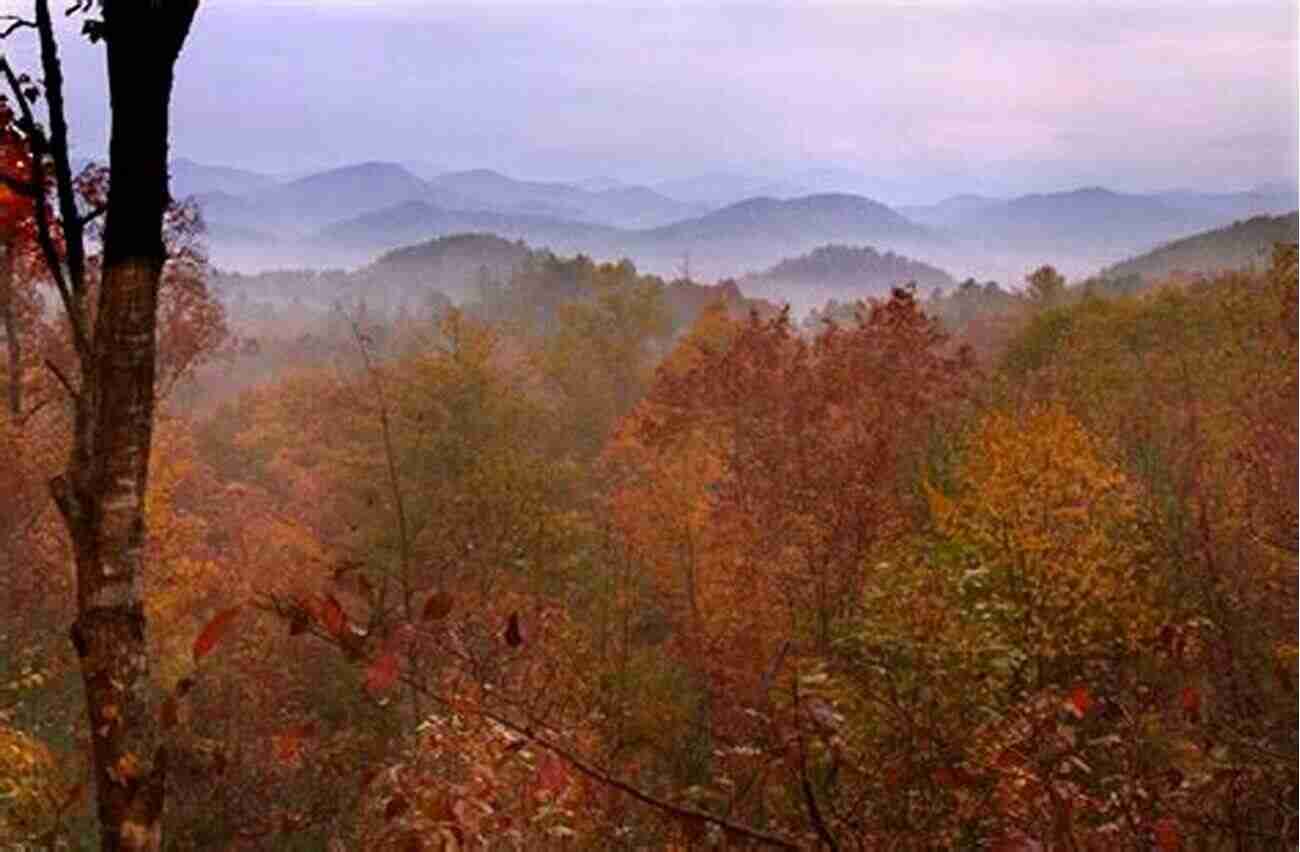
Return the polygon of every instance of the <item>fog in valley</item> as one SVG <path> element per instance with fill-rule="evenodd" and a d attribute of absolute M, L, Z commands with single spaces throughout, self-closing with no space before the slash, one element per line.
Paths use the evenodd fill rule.
<path fill-rule="evenodd" d="M 889 3 L 320 0 L 0 0 L 0 850 L 673 850 L 720 849 L 1273 850 L 1300 844 L 1298 418 L 1297 288 L 1300 25 L 1295 4 L 1012 0 Z"/>

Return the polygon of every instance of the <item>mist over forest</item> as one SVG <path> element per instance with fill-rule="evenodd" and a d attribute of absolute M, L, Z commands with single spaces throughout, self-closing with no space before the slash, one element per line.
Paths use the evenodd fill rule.
<path fill-rule="evenodd" d="M 708 849 L 1273 850 L 1300 845 L 1300 467 L 1298 22 L 1289 3 L 1064 7 L 1044 2 L 764 7 L 692 1 L 663 8 L 329 2 L 14 0 L 0 24 L 0 850 L 685 850 Z"/>

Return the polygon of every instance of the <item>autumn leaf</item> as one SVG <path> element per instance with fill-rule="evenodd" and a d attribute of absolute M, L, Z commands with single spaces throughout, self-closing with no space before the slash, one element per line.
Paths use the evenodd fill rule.
<path fill-rule="evenodd" d="M 395 649 L 390 649 L 380 656 L 368 667 L 365 677 L 365 687 L 372 695 L 384 692 L 391 688 L 397 681 L 399 670 L 398 657 Z"/>
<path fill-rule="evenodd" d="M 556 755 L 548 753 L 541 761 L 538 771 L 538 780 L 542 789 L 552 793 L 557 793 L 564 789 L 568 782 L 568 777 L 563 763 Z"/>
<path fill-rule="evenodd" d="M 1187 686 L 1182 689 L 1181 696 L 1181 704 L 1188 720 L 1194 723 L 1200 721 L 1201 699 L 1199 690 L 1192 686 Z"/>
<path fill-rule="evenodd" d="M 453 598 L 448 592 L 440 591 L 430 596 L 423 609 L 423 619 L 431 621 L 441 620 L 449 615 L 453 607 Z"/>
<path fill-rule="evenodd" d="M 296 766 L 301 758 L 304 740 L 315 734 L 315 723 L 308 722 L 291 726 L 272 736 L 272 749 L 276 758 L 281 764 L 289 766 Z"/>
<path fill-rule="evenodd" d="M 341 637 L 344 633 L 347 623 L 347 618 L 341 605 L 332 594 L 328 594 L 313 600 L 313 613 L 317 620 L 328 633 L 336 638 Z"/>
<path fill-rule="evenodd" d="M 400 796 L 396 796 L 387 803 L 384 810 L 385 818 L 390 820 L 399 816 L 409 810 L 409 802 L 404 798 Z"/>
<path fill-rule="evenodd" d="M 1085 685 L 1080 684 L 1075 686 L 1071 691 L 1066 702 L 1067 709 L 1080 719 L 1084 718 L 1094 702 L 1088 689 Z"/>
<path fill-rule="evenodd" d="M 239 611 L 239 607 L 233 607 L 220 612 L 209 621 L 195 640 L 193 647 L 193 657 L 196 663 L 209 653 L 222 639 Z"/>
<path fill-rule="evenodd" d="M 1166 817 L 1157 821 L 1152 828 L 1156 847 L 1161 852 L 1179 852 L 1183 847 L 1181 836 L 1178 831 L 1177 824 L 1172 818 Z"/>
<path fill-rule="evenodd" d="M 178 718 L 178 703 L 175 696 L 168 696 L 163 702 L 160 713 L 161 726 L 164 731 L 170 730 L 177 724 Z"/>
<path fill-rule="evenodd" d="M 507 625 L 504 632 L 504 640 L 509 647 L 516 648 L 523 644 L 523 637 L 521 632 L 517 613 L 511 613 L 509 617 Z"/>
<path fill-rule="evenodd" d="M 290 617 L 289 632 L 289 636 L 294 636 L 299 635 L 306 631 L 309 625 L 309 618 L 305 611 L 301 609 L 295 609 Z"/>
<path fill-rule="evenodd" d="M 128 752 L 120 757 L 116 763 L 108 770 L 109 777 L 117 783 L 124 785 L 137 778 L 142 774 L 143 768 L 138 758 L 133 754 Z"/>

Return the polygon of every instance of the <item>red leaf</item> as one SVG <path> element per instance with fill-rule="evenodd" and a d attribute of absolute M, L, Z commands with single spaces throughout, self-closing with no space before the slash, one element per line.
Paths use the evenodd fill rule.
<path fill-rule="evenodd" d="M 195 640 L 193 647 L 193 656 L 196 663 L 207 654 L 220 642 L 239 611 L 239 607 L 233 607 L 217 614 L 206 625 Z"/>
<path fill-rule="evenodd" d="M 389 801 L 385 808 L 385 817 L 390 820 L 400 815 L 409 809 L 409 804 L 406 799 L 400 796 L 396 796 Z"/>
<path fill-rule="evenodd" d="M 318 621 L 327 632 L 336 638 L 341 638 L 347 626 L 347 618 L 340 603 L 331 593 L 314 600 L 313 613 Z"/>
<path fill-rule="evenodd" d="M 178 721 L 178 703 L 175 696 L 168 696 L 162 704 L 160 716 L 162 730 L 167 731 L 174 727 Z"/>
<path fill-rule="evenodd" d="M 567 785 L 568 776 L 562 761 L 555 754 L 548 753 L 541 761 L 538 771 L 539 784 L 543 789 L 553 793 L 559 792 Z"/>
<path fill-rule="evenodd" d="M 1067 708 L 1071 710 L 1076 717 L 1081 719 L 1085 716 L 1094 702 L 1087 687 L 1081 684 L 1074 687 L 1071 691 L 1067 699 Z"/>
<path fill-rule="evenodd" d="M 440 620 L 444 618 L 451 612 L 453 605 L 453 600 L 450 594 L 444 591 L 433 594 L 426 602 L 423 611 L 423 619 L 428 620 Z"/>
<path fill-rule="evenodd" d="M 1181 703 L 1188 720 L 1194 723 L 1200 721 L 1201 697 L 1199 691 L 1194 687 L 1188 686 L 1183 688 L 1181 695 Z"/>
<path fill-rule="evenodd" d="M 1181 837 L 1176 823 L 1172 818 L 1166 817 L 1157 821 L 1153 826 L 1153 832 L 1156 848 L 1161 852 L 1179 852 L 1183 847 Z"/>
<path fill-rule="evenodd" d="M 390 649 L 380 656 L 368 667 L 365 678 L 366 689 L 373 694 L 387 691 L 396 683 L 398 676 L 398 657 L 395 649 Z"/>
<path fill-rule="evenodd" d="M 299 608 L 294 610 L 290 617 L 289 634 L 291 636 L 299 635 L 306 631 L 309 625 L 308 615 L 304 610 Z"/>
<path fill-rule="evenodd" d="M 518 648 L 523 642 L 523 638 L 517 613 L 512 612 L 509 617 L 504 633 L 504 640 L 509 647 L 514 648 Z"/>

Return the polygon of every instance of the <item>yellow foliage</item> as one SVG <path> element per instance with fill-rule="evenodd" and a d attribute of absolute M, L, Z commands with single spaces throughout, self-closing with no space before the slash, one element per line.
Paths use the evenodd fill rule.
<path fill-rule="evenodd" d="M 205 612 L 204 599 L 218 590 L 225 596 L 232 594 L 228 582 L 223 583 L 216 562 L 208 557 L 204 540 L 208 526 L 196 507 L 185 506 L 182 494 L 203 472 L 197 462 L 193 435 L 187 420 L 167 418 L 157 421 L 152 449 L 149 486 L 145 503 L 149 540 L 147 613 L 153 637 L 160 649 L 157 670 L 165 681 L 175 680 L 187 672 L 190 643 L 199 625 L 198 616 Z"/>
<path fill-rule="evenodd" d="M 956 476 L 957 494 L 951 499 L 931 489 L 931 509 L 940 533 L 970 548 L 978 562 L 972 585 L 988 590 L 991 610 L 1022 645 L 1022 650 L 1041 661 L 1084 656 L 1138 640 L 1150 630 L 1154 620 L 1148 578 L 1140 569 L 1140 550 L 1136 533 L 1137 493 L 1121 470 L 1105 460 L 1094 438 L 1060 406 L 1048 404 L 1018 416 L 999 412 L 988 415 L 975 429 Z"/>
<path fill-rule="evenodd" d="M 60 777 L 55 759 L 49 749 L 37 740 L 19 731 L 0 724 L 0 846 L 7 848 L 33 842 L 50 829 L 59 812 L 60 798 Z"/>

